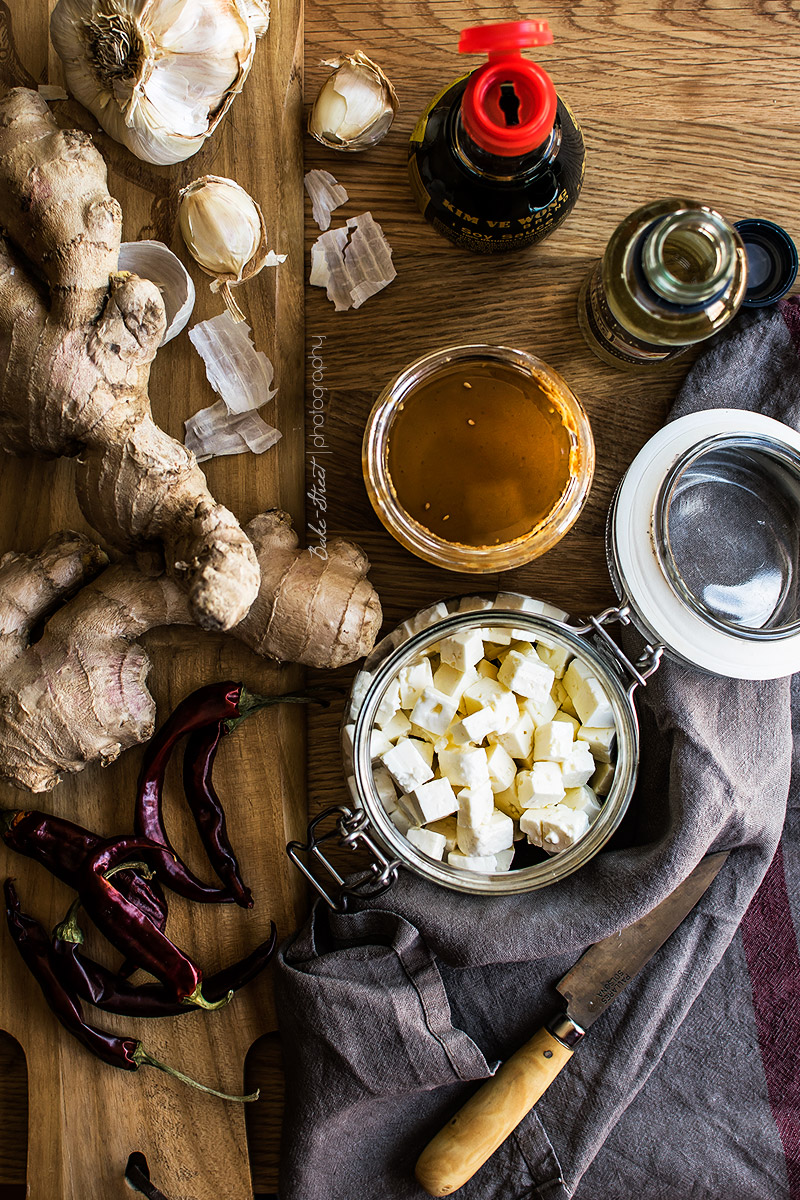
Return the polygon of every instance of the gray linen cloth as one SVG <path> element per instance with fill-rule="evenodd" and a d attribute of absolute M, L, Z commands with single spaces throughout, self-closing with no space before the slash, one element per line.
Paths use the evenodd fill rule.
<path fill-rule="evenodd" d="M 583 1200 L 797 1200 L 800 1195 L 800 967 L 797 948 L 800 866 L 799 773 L 793 769 L 792 718 L 800 715 L 791 681 L 745 682 L 716 678 L 666 661 L 636 698 L 643 734 L 638 788 L 619 836 L 584 868 L 559 884 L 521 897 L 486 899 L 448 893 L 404 871 L 390 893 L 341 916 L 318 904 L 306 926 L 281 950 L 275 980 L 287 1082 L 281 1200 L 416 1200 L 424 1196 L 412 1173 L 422 1147 L 502 1060 L 523 1043 L 558 1006 L 553 985 L 589 944 L 631 923 L 662 900 L 709 850 L 730 849 L 732 854 L 703 900 L 646 968 L 594 1026 L 553 1085 L 498 1152 L 457 1194 L 467 1200 L 576 1197 Z M 759 410 L 796 427 L 800 424 L 800 305 L 793 299 L 769 310 L 742 314 L 693 365 L 671 415 L 722 405 Z"/>

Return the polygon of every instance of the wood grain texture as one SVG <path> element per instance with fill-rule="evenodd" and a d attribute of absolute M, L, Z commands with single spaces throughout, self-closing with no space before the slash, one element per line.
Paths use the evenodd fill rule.
<path fill-rule="evenodd" d="M 242 520 L 280 504 L 303 527 L 302 359 L 303 355 L 301 126 L 302 14 L 299 0 L 287 0 L 257 53 L 246 87 L 218 132 L 192 160 L 167 169 L 141 163 L 101 132 L 88 114 L 72 101 L 53 105 L 59 123 L 91 131 L 108 164 L 110 192 L 123 204 L 125 239 L 159 238 L 188 260 L 175 228 L 178 189 L 206 172 L 233 177 L 263 204 L 272 246 L 290 255 L 280 270 L 265 270 L 240 297 L 258 346 L 273 360 L 279 390 L 269 416 L 284 434 L 279 447 L 261 458 L 246 456 L 210 462 L 207 471 L 211 488 Z M 148 1067 L 133 1075 L 101 1065 L 61 1030 L 5 934 L 0 942 L 0 1025 L 24 1051 L 29 1097 L 27 1180 L 32 1200 L 127 1197 L 122 1171 L 133 1148 L 145 1152 L 154 1178 L 172 1200 L 246 1200 L 253 1195 L 243 1107 L 203 1095 Z M 257 904 L 250 913 L 233 906 L 192 906 L 172 897 L 168 931 L 209 972 L 244 955 L 265 937 L 272 917 L 285 937 L 304 912 L 305 894 L 283 853 L 285 842 L 305 826 L 305 730 L 298 710 L 268 710 L 220 748 L 218 786 L 228 814 L 230 831 Z M 162 1022 L 93 1018 L 105 1028 L 139 1037 L 150 1053 L 211 1085 L 237 1094 L 244 1090 L 245 1059 L 254 1041 L 276 1026 L 268 976 L 247 987 L 229 1007 L 212 1014 L 197 1013 Z M 218 678 L 244 679 L 254 691 L 279 692 L 298 685 L 301 672 L 268 664 L 231 640 L 192 629 L 163 629 L 144 639 L 154 667 L 149 681 L 162 720 L 191 689 Z M 35 548 L 50 530 L 68 525 L 85 529 L 74 495 L 74 464 L 5 459 L 0 467 L 0 551 Z M 108 835 L 131 829 L 140 751 L 131 751 L 106 770 L 91 768 L 33 803 Z M 149 383 L 154 417 L 171 434 L 182 439 L 184 418 L 215 399 L 200 359 L 184 334 L 159 351 Z M 0 6 L 0 70 L 9 82 L 59 82 L 58 64 L 48 46 L 49 0 Z M 71 897 L 43 869 L 1 850 L 0 871 L 16 876 L 22 903 L 48 926 L 62 915 Z M 183 803 L 177 765 L 167 784 L 168 822 L 181 848 L 199 873 L 210 873 L 194 846 L 198 837 Z M 1 1178 L 11 1181 L 10 1161 L 20 1170 L 18 1127 L 4 1125 L 0 1141 Z M 221 310 L 207 277 L 192 266 L 198 297 L 192 324 Z M 8 788 L 0 789 L 0 806 L 16 808 L 31 801 Z"/>

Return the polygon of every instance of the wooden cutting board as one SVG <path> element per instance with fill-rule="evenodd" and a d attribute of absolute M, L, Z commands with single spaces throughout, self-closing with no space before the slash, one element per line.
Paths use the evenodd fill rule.
<path fill-rule="evenodd" d="M 71 101 L 52 104 L 59 124 L 91 131 L 108 164 L 110 192 L 123 204 L 125 240 L 160 238 L 189 263 L 175 226 L 178 189 L 206 173 L 233 177 L 263 205 L 271 246 L 290 257 L 279 269 L 267 269 L 239 294 L 258 346 L 272 358 L 279 391 L 267 419 L 283 431 L 282 441 L 261 458 L 248 455 L 207 463 L 211 491 L 243 520 L 278 504 L 303 528 L 302 94 L 302 12 L 300 0 L 283 0 L 265 40 L 259 44 L 250 78 L 218 134 L 189 162 L 162 169 L 140 162 L 99 130 L 87 113 Z M 154 1178 L 172 1200 L 245 1200 L 252 1195 L 243 1106 L 202 1095 L 148 1067 L 132 1075 L 101 1064 L 61 1030 L 4 931 L 0 929 L 0 1027 L 19 1041 L 27 1061 L 29 1103 L 28 1186 L 32 1200 L 110 1200 L 131 1195 L 122 1178 L 132 1150 L 145 1152 Z M 210 972 L 245 955 L 266 936 L 272 918 L 283 937 L 298 923 L 305 896 L 284 853 L 285 842 L 306 828 L 303 714 L 293 709 L 260 714 L 223 744 L 215 773 L 234 844 L 257 903 L 252 911 L 171 900 L 168 932 Z M 97 1018 L 98 1025 L 141 1038 L 150 1053 L 215 1087 L 241 1093 L 245 1056 L 256 1038 L 275 1027 L 270 981 L 262 976 L 221 1012 L 192 1014 L 160 1022 Z M 161 720 L 195 686 L 225 678 L 243 679 L 254 691 L 285 691 L 301 682 L 300 671 L 267 664 L 231 639 L 192 629 L 162 629 L 144 639 L 153 663 L 150 684 Z M 73 463 L 4 459 L 0 465 L 0 551 L 36 549 L 50 531 L 66 527 L 88 530 L 74 498 Z M 131 830 L 140 751 L 133 750 L 106 770 L 94 766 L 38 799 L 0 787 L 0 807 L 41 807 L 108 835 Z M 48 42 L 49 0 L 13 0 L 0 4 L 0 78 L 14 84 L 62 83 L 60 66 Z M 185 417 L 216 399 L 185 332 L 161 350 L 152 371 L 150 390 L 155 420 L 180 439 Z M 72 897 L 43 868 L 0 847 L 1 876 L 14 875 L 23 906 L 49 927 L 64 913 Z M 200 873 L 212 874 L 196 851 L 176 772 L 167 785 L 168 822 L 180 848 Z M 205 275 L 191 266 L 198 293 L 191 325 L 221 310 Z"/>

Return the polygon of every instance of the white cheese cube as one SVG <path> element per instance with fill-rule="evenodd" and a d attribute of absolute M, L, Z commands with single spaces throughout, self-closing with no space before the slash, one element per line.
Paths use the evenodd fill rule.
<path fill-rule="evenodd" d="M 370 735 L 370 751 L 371 759 L 374 760 L 382 756 L 385 752 L 391 748 L 392 743 L 386 734 L 380 729 L 373 728 Z"/>
<path fill-rule="evenodd" d="M 412 722 L 410 726 L 409 736 L 415 739 L 429 742 L 433 745 L 438 736 Z"/>
<path fill-rule="evenodd" d="M 455 815 L 451 815 L 428 824 L 428 828 L 434 832 L 439 834 L 445 838 L 445 852 L 448 853 L 456 849 L 457 843 L 457 823 Z"/>
<path fill-rule="evenodd" d="M 407 835 L 408 841 L 423 853 L 433 859 L 442 860 L 446 849 L 446 840 L 444 836 L 430 829 L 409 828 Z"/>
<path fill-rule="evenodd" d="M 557 721 L 562 721 L 568 723 L 571 727 L 573 731 L 573 737 L 577 737 L 577 732 L 580 727 L 580 723 L 577 718 L 561 710 L 558 709 L 552 720 Z"/>
<path fill-rule="evenodd" d="M 532 698 L 524 698 L 519 706 L 532 718 L 535 728 L 552 720 L 559 710 L 551 694 L 542 700 L 536 700 Z"/>
<path fill-rule="evenodd" d="M 497 647 L 508 646 L 512 640 L 511 628 L 495 627 L 485 627 L 480 631 L 484 642 L 488 642 Z"/>
<path fill-rule="evenodd" d="M 475 712 L 484 707 L 491 707 L 503 694 L 508 694 L 508 690 L 494 678 L 480 677 L 465 690 L 463 697 L 464 708 L 468 714 Z"/>
<path fill-rule="evenodd" d="M 344 753 L 352 757 L 354 745 L 354 737 L 355 723 L 349 723 L 344 726 L 342 732 Z"/>
<path fill-rule="evenodd" d="M 473 667 L 463 673 L 443 661 L 433 676 L 432 685 L 438 691 L 457 700 L 460 700 L 464 690 L 477 680 L 477 672 Z"/>
<path fill-rule="evenodd" d="M 587 783 L 594 773 L 596 765 L 588 745 L 582 742 L 576 741 L 569 755 L 561 762 L 562 779 L 565 788 L 575 788 Z"/>
<path fill-rule="evenodd" d="M 457 794 L 458 807 L 457 818 L 458 824 L 473 829 L 485 824 L 491 819 L 494 808 L 494 795 L 490 786 L 488 783 L 469 788 L 463 788 Z"/>
<path fill-rule="evenodd" d="M 462 612 L 486 610 L 493 607 L 493 601 L 482 597 L 472 596 L 466 596 L 461 598 L 458 605 L 458 610 Z"/>
<path fill-rule="evenodd" d="M 350 720 L 354 721 L 363 702 L 369 687 L 372 681 L 372 674 L 363 670 L 358 672 L 353 682 L 351 692 L 351 700 L 348 716 Z"/>
<path fill-rule="evenodd" d="M 596 762 L 608 763 L 612 761 L 612 755 L 616 731 L 614 727 L 594 727 L 581 725 L 576 735 L 581 741 L 585 741 L 588 745 Z"/>
<path fill-rule="evenodd" d="M 541 848 L 542 844 L 542 820 L 549 810 L 545 808 L 532 808 L 523 811 L 519 821 L 520 831 L 526 836 L 529 843 Z"/>
<path fill-rule="evenodd" d="M 443 619 L 449 615 L 447 605 L 443 602 L 438 602 L 418 612 L 414 617 L 403 622 L 401 628 L 407 637 L 418 632 Z"/>
<path fill-rule="evenodd" d="M 447 779 L 439 778 L 426 783 L 413 790 L 412 797 L 412 812 L 419 817 L 419 824 L 427 824 L 455 813 L 458 808 L 458 800 L 450 783 Z"/>
<path fill-rule="evenodd" d="M 494 799 L 495 807 L 510 817 L 515 821 L 519 821 L 525 810 L 522 809 L 517 800 L 516 785 L 516 776 L 515 781 L 509 788 L 502 792 L 494 794 Z"/>
<path fill-rule="evenodd" d="M 401 739 L 380 757 L 383 763 L 402 793 L 409 793 L 433 778 L 433 771 L 410 739 Z"/>
<path fill-rule="evenodd" d="M 432 669 L 429 659 L 424 658 L 419 661 L 401 669 L 398 674 L 398 686 L 402 709 L 411 710 L 426 687 L 433 687 Z"/>
<path fill-rule="evenodd" d="M 500 810 L 494 809 L 488 821 L 476 827 L 467 826 L 459 818 L 457 826 L 457 838 L 459 850 L 466 855 L 493 855 L 499 851 L 513 846 L 514 828 L 512 819 Z"/>
<path fill-rule="evenodd" d="M 589 782 L 596 794 L 600 796 L 607 796 L 610 792 L 614 777 L 615 772 L 615 768 L 613 764 L 600 763 Z"/>
<path fill-rule="evenodd" d="M 443 775 L 456 787 L 472 787 L 489 782 L 488 760 L 486 750 L 482 748 L 459 747 L 452 750 L 443 750 L 439 752 L 439 767 Z"/>
<path fill-rule="evenodd" d="M 571 651 L 566 647 L 558 645 L 551 646 L 540 639 L 537 643 L 537 651 L 541 660 L 547 665 L 553 669 L 556 679 L 562 679 L 573 656 Z"/>
<path fill-rule="evenodd" d="M 541 847 L 552 855 L 574 844 L 589 829 L 589 819 L 585 812 L 573 810 L 562 805 L 544 810 L 541 824 L 542 836 Z"/>
<path fill-rule="evenodd" d="M 484 640 L 484 661 L 489 661 L 493 664 L 496 663 L 500 656 L 507 648 L 506 646 L 497 644 Z"/>
<path fill-rule="evenodd" d="M 549 603 L 516 593 L 499 592 L 495 601 L 497 608 L 512 609 L 550 617 L 556 620 L 563 621 L 568 616 L 565 611 Z"/>
<path fill-rule="evenodd" d="M 562 804 L 571 809 L 585 812 L 591 826 L 600 814 L 601 808 L 597 800 L 595 792 L 587 784 L 576 788 L 566 789 Z"/>
<path fill-rule="evenodd" d="M 515 851 L 513 847 L 498 852 L 495 857 L 496 861 L 495 871 L 499 873 L 506 872 L 511 869 L 511 865 L 513 860 Z"/>
<path fill-rule="evenodd" d="M 442 639 L 439 649 L 442 661 L 463 672 L 473 667 L 484 657 L 483 642 L 478 629 L 468 629 Z"/>
<path fill-rule="evenodd" d="M 571 699 L 561 680 L 556 680 L 551 691 L 551 695 L 557 706 L 557 708 L 569 714 L 578 717 Z"/>
<path fill-rule="evenodd" d="M 503 792 L 513 784 L 516 774 L 516 764 L 503 746 L 498 743 L 493 743 L 486 749 L 490 783 L 493 792 Z"/>
<path fill-rule="evenodd" d="M 381 727 L 390 722 L 401 707 L 399 680 L 394 679 L 389 685 L 376 711 L 375 723 Z"/>
<path fill-rule="evenodd" d="M 399 709 L 391 719 L 381 727 L 381 733 L 391 742 L 396 741 L 399 737 L 406 736 L 411 730 L 411 723 L 403 711 Z"/>
<path fill-rule="evenodd" d="M 523 759 L 531 753 L 534 736 L 534 723 L 527 711 L 521 710 L 515 723 L 505 732 L 491 735 L 491 740 L 502 746 L 513 759 Z"/>
<path fill-rule="evenodd" d="M 479 744 L 487 737 L 489 733 L 497 732 L 499 725 L 507 725 L 507 719 L 505 715 L 499 713 L 492 707 L 486 707 L 475 712 L 464 716 L 459 725 L 466 735 L 466 740 Z M 461 742 L 462 738 L 456 733 L 456 726 L 453 731 L 454 741 Z"/>
<path fill-rule="evenodd" d="M 488 678 L 493 680 L 497 680 L 498 671 L 498 667 L 493 663 L 484 658 L 477 666 L 476 670 L 479 677 Z"/>
<path fill-rule="evenodd" d="M 384 808 L 388 812 L 393 811 L 397 806 L 397 793 L 391 777 L 387 769 L 380 765 L 373 770 L 373 778 L 376 790 Z"/>
<path fill-rule="evenodd" d="M 402 835 L 406 837 L 411 827 L 416 827 L 416 823 L 404 807 L 399 806 L 388 814 L 389 818 Z"/>
<path fill-rule="evenodd" d="M 496 859 L 494 855 L 480 856 L 468 856 L 457 851 L 449 852 L 447 858 L 448 864 L 454 867 L 483 874 L 496 873 Z"/>
<path fill-rule="evenodd" d="M 571 699 L 581 723 L 593 727 L 614 726 L 613 709 L 607 696 L 597 679 L 593 676 L 591 665 L 573 658 L 564 677 L 564 686 Z"/>
<path fill-rule="evenodd" d="M 572 726 L 563 722 L 550 721 L 538 727 L 535 734 L 533 754 L 536 760 L 548 760 L 558 762 L 567 758 L 575 745 Z"/>
<path fill-rule="evenodd" d="M 517 803 L 523 809 L 533 807 L 538 808 L 559 803 L 563 798 L 565 792 L 561 769 L 558 763 L 550 761 L 536 761 L 530 771 L 520 771 L 517 777 Z"/>
<path fill-rule="evenodd" d="M 555 679 L 554 673 L 551 668 L 543 664 L 534 650 L 529 654 L 523 654 L 515 650 L 510 650 L 504 659 L 498 673 L 498 681 L 519 695 L 543 701 L 549 696 Z"/>
<path fill-rule="evenodd" d="M 457 706 L 457 701 L 451 697 L 437 691 L 434 686 L 426 687 L 415 703 L 411 713 L 411 721 L 416 725 L 438 736 L 444 735 L 456 714 Z"/>
<path fill-rule="evenodd" d="M 433 764 L 434 748 L 431 742 L 414 737 L 410 737 L 409 741 L 423 758 L 429 767 L 433 768 Z"/>

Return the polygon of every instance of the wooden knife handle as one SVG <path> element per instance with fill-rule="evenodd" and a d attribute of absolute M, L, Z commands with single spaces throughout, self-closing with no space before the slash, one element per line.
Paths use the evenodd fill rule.
<path fill-rule="evenodd" d="M 436 1197 L 448 1196 L 466 1183 L 491 1156 L 528 1113 L 572 1056 L 573 1051 L 543 1028 L 500 1067 L 495 1075 L 482 1085 L 478 1090 L 426 1147 L 416 1165 L 415 1172 L 418 1182 L 429 1195 Z"/>

